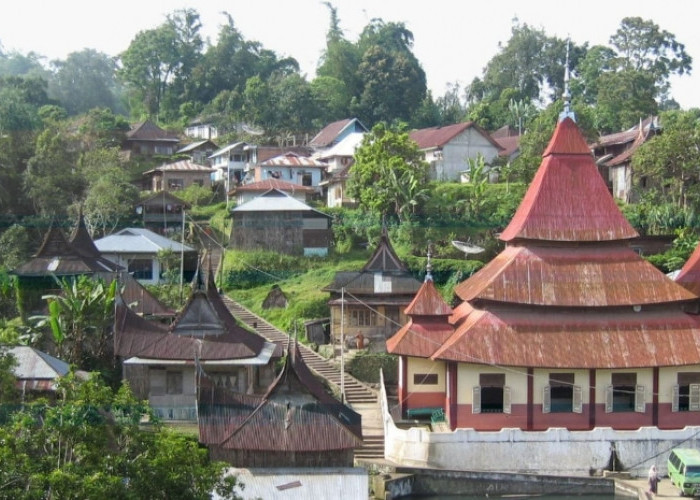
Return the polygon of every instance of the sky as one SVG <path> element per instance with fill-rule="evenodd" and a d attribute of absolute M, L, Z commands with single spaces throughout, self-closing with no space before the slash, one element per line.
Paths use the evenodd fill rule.
<path fill-rule="evenodd" d="M 337 9 L 341 27 L 347 39 L 354 41 L 372 18 L 404 23 L 414 36 L 414 52 L 426 73 L 429 88 L 435 97 L 443 96 L 449 84 L 458 83 L 463 86 L 482 74 L 483 67 L 498 51 L 499 42 L 505 43 L 509 40 L 514 18 L 533 27 L 542 28 L 548 36 L 570 37 L 574 43 L 606 44 L 624 17 L 638 16 L 653 21 L 662 29 L 674 34 L 700 68 L 700 34 L 696 25 L 700 5 L 684 0 L 589 0 L 585 2 L 560 0 L 508 0 L 486 1 L 450 0 L 413 1 L 409 0 L 329 0 Z M 223 11 L 228 12 L 245 39 L 258 41 L 281 57 L 294 56 L 309 81 L 313 76 L 324 46 L 329 23 L 329 11 L 321 0 L 169 0 L 120 0 L 115 2 L 73 0 L 31 2 L 26 1 L 13 2 L 9 15 L 0 15 L 0 43 L 4 51 L 35 52 L 50 60 L 63 59 L 72 52 L 90 48 L 115 56 L 126 49 L 138 31 L 154 28 L 164 21 L 166 14 L 182 8 L 195 8 L 200 14 L 203 36 L 215 44 L 219 27 L 226 22 Z M 671 94 L 683 108 L 700 107 L 700 79 L 692 74 L 671 78 Z"/>

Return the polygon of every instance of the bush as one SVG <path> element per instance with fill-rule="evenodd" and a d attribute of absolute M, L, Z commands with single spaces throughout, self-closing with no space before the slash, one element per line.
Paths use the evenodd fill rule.
<path fill-rule="evenodd" d="M 367 383 L 380 383 L 380 369 L 383 370 L 385 383 L 392 385 L 397 384 L 398 378 L 398 357 L 387 353 L 376 353 L 364 351 L 358 353 L 348 364 L 347 371 L 358 380 Z"/>

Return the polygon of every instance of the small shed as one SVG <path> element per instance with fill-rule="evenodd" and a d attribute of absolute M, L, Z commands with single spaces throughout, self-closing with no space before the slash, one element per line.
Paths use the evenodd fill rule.
<path fill-rule="evenodd" d="M 315 209 L 277 189 L 271 189 L 260 196 L 233 209 L 233 223 L 231 242 L 233 248 L 244 250 L 264 249 L 291 255 L 318 256 L 327 256 L 331 240 L 331 217 Z"/>
<path fill-rule="evenodd" d="M 264 300 L 262 304 L 262 309 L 282 308 L 286 308 L 288 304 L 288 300 L 286 296 L 279 286 L 276 284 L 272 286 L 270 291 Z"/>

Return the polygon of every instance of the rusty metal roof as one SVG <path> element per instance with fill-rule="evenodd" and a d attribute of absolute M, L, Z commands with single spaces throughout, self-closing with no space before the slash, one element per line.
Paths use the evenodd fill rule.
<path fill-rule="evenodd" d="M 432 279 L 426 279 L 421 286 L 412 302 L 405 308 L 405 314 L 411 316 L 448 316 L 452 314 L 452 309 L 444 300 L 440 293 L 435 286 Z"/>
<path fill-rule="evenodd" d="M 266 160 L 260 163 L 261 166 L 266 167 L 272 166 L 277 167 L 293 167 L 316 168 L 326 168 L 328 164 L 314 159 L 310 157 L 301 155 L 294 152 L 287 152 L 285 153 Z"/>
<path fill-rule="evenodd" d="M 442 147 L 448 143 L 454 138 L 466 130 L 472 128 L 487 139 L 495 148 L 501 151 L 502 147 L 498 142 L 493 139 L 489 133 L 471 121 L 443 126 L 433 127 L 416 130 L 409 133 L 409 137 L 418 145 L 419 149 L 428 149 Z"/>
<path fill-rule="evenodd" d="M 222 388 L 202 388 L 199 399 L 200 441 L 228 449 L 242 449 L 252 451 L 274 451 L 291 452 L 340 450 L 359 447 L 362 443 L 361 416 L 332 397 L 306 366 L 296 345 L 289 347 L 289 354 L 282 370 L 263 397 L 257 398 L 236 394 Z"/>
<path fill-rule="evenodd" d="M 431 357 L 435 359 L 510 366 L 562 368 L 630 368 L 694 365 L 700 363 L 700 323 L 698 318 L 685 313 L 679 309 L 665 310 L 643 308 L 637 313 L 633 309 L 612 311 L 594 309 L 586 311 L 556 311 L 549 308 L 532 308 L 528 310 L 516 310 L 503 308 L 477 309 L 466 306 L 456 311 L 453 317 L 456 327 L 455 333 Z"/>
<path fill-rule="evenodd" d="M 171 318 L 175 316 L 175 311 L 162 303 L 154 296 L 130 274 L 126 272 L 121 272 L 119 276 L 119 284 L 121 287 L 121 296 L 124 301 L 133 311 L 142 316 L 147 317 L 154 317 Z"/>
<path fill-rule="evenodd" d="M 356 117 L 351 119 L 346 119 L 333 122 L 325 126 L 309 143 L 311 147 L 319 149 L 326 148 L 334 144 L 343 131 L 351 127 L 352 127 L 354 132 L 368 131 L 367 129 Z"/>
<path fill-rule="evenodd" d="M 625 218 L 617 206 L 600 174 L 581 134 L 574 122 L 568 118 L 558 124 L 539 168 L 511 222 L 501 234 L 500 239 L 507 242 L 519 239 L 580 242 L 587 241 L 610 241 L 636 238 L 638 234 Z"/>
<path fill-rule="evenodd" d="M 126 133 L 127 140 L 138 141 L 153 141 L 172 142 L 176 143 L 181 140 L 175 135 L 164 130 L 148 119 L 146 121 L 133 125 L 130 131 Z"/>
<path fill-rule="evenodd" d="M 256 182 L 255 182 L 238 186 L 231 190 L 231 193 L 246 192 L 266 192 L 272 189 L 276 189 L 285 192 L 298 192 L 311 193 L 316 192 L 314 188 L 309 186 L 305 186 L 277 179 L 271 178 Z"/>
<path fill-rule="evenodd" d="M 144 172 L 143 175 L 151 174 L 157 172 L 193 172 L 210 173 L 215 171 L 217 169 L 195 163 L 189 160 L 181 160 L 176 162 L 162 165 L 153 169 Z"/>
<path fill-rule="evenodd" d="M 472 301 L 476 299 L 529 305 L 598 307 L 607 306 L 629 306 L 694 300 L 695 296 L 671 280 L 647 261 L 641 258 L 629 247 L 622 243 L 614 246 L 605 245 L 555 246 L 509 246 L 495 258 L 471 277 L 455 287 L 455 294 L 463 300 Z"/>
<path fill-rule="evenodd" d="M 700 296 L 700 245 L 698 245 L 675 278 L 675 281 L 697 296 Z"/>

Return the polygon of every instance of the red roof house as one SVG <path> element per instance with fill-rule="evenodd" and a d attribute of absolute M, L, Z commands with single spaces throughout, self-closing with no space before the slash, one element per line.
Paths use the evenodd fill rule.
<path fill-rule="evenodd" d="M 438 406 L 444 410 L 450 427 L 490 431 L 513 427 L 532 432 L 560 426 L 572 430 L 588 430 L 603 426 L 625 431 L 649 426 L 667 430 L 700 424 L 700 325 L 698 318 L 683 311 L 697 296 L 664 275 L 630 249 L 630 241 L 637 236 L 612 199 L 580 131 L 571 118 L 564 118 L 557 126 L 538 171 L 511 222 L 500 236 L 507 247 L 493 260 L 454 289 L 459 302 L 446 321 L 449 308 L 437 301 L 429 283 L 425 283 L 410 306 L 411 320 L 386 343 L 389 351 L 400 355 L 403 415 L 412 409 Z"/>

